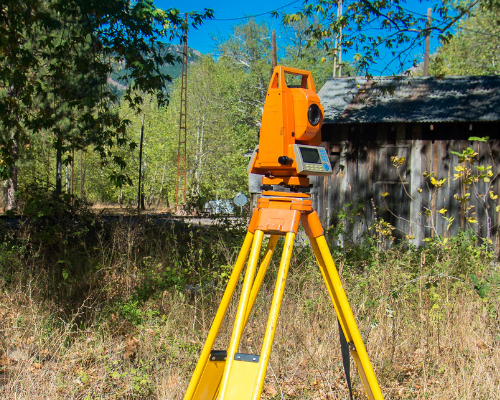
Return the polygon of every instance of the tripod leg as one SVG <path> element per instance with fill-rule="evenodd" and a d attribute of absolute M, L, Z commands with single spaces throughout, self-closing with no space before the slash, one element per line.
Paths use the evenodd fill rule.
<path fill-rule="evenodd" d="M 256 400 L 260 399 L 271 351 L 283 296 L 291 257 L 295 238 L 295 233 L 291 232 L 286 233 L 284 248 L 281 260 L 271 307 L 259 361 L 258 370 L 251 399 Z"/>
<path fill-rule="evenodd" d="M 228 382 L 230 377 L 230 373 L 234 362 L 234 357 L 238 349 L 245 322 L 248 303 L 257 265 L 263 237 L 264 233 L 260 230 L 256 230 L 254 236 L 244 280 L 234 325 L 231 339 L 227 353 L 227 359 L 224 368 L 219 399 L 222 400 L 225 398 L 228 387 Z"/>
<path fill-rule="evenodd" d="M 260 266 L 254 281 L 251 292 L 249 302 L 245 319 L 245 327 L 247 322 L 253 308 L 257 295 L 259 291 L 267 270 L 268 266 L 270 262 L 276 246 L 279 236 L 277 235 L 272 235 L 269 240 L 268 246 L 265 253 L 263 260 Z"/>
<path fill-rule="evenodd" d="M 229 280 L 222 299 L 215 317 L 206 340 L 202 351 L 185 395 L 184 400 L 192 400 L 210 355 L 211 350 L 216 338 L 237 284 L 249 252 L 254 236 L 252 232 L 247 232 L 245 239 L 234 267 Z"/>
<path fill-rule="evenodd" d="M 364 344 L 358 329 L 337 271 L 326 241 L 324 236 L 322 235 L 316 238 L 310 235 L 310 241 L 331 298 L 339 320 L 342 329 L 349 345 L 350 352 L 355 362 L 366 392 L 370 400 L 384 400 L 374 372 L 367 354 Z"/>

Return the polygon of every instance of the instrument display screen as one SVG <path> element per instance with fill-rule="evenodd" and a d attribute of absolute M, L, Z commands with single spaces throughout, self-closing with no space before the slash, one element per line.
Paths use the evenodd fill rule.
<path fill-rule="evenodd" d="M 294 144 L 293 147 L 297 169 L 297 173 L 308 175 L 329 175 L 333 173 L 327 151 L 321 146 L 314 146 L 298 144 Z"/>
<path fill-rule="evenodd" d="M 299 148 L 304 162 L 309 163 L 322 164 L 322 162 L 318 149 L 308 147 L 304 147 L 300 146 Z"/>

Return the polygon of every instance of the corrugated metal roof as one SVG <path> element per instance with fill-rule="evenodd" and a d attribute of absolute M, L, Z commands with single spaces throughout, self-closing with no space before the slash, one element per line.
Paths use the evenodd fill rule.
<path fill-rule="evenodd" d="M 330 78 L 318 93 L 325 111 L 325 123 L 364 123 L 387 122 L 455 122 L 500 121 L 500 76 L 458 76 L 439 79 L 432 77 L 375 77 L 369 81 L 363 78 Z"/>

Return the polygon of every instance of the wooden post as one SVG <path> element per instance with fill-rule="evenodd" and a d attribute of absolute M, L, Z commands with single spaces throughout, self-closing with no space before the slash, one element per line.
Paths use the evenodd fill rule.
<path fill-rule="evenodd" d="M 429 69 L 430 47 L 430 33 L 431 21 L 432 9 L 428 7 L 427 14 L 427 22 L 426 27 L 428 31 L 427 32 L 425 43 L 424 65 L 423 70 L 423 75 L 425 76 L 429 76 Z"/>

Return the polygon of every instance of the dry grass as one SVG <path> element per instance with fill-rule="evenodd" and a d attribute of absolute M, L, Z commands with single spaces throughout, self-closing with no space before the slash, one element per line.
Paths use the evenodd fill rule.
<path fill-rule="evenodd" d="M 35 280 L 18 273 L 0 293 L 0 399 L 182 399 L 190 377 L 221 296 L 221 289 L 211 288 L 200 294 L 179 290 L 168 290 L 143 303 L 129 303 L 129 315 L 105 306 L 118 298 L 126 298 L 137 283 L 137 259 L 123 259 L 119 268 L 109 267 L 103 286 L 89 291 L 85 300 L 69 314 L 62 312 L 61 305 L 47 299 Z M 437 285 L 428 287 L 423 279 L 398 291 L 397 299 L 392 291 L 401 281 L 402 270 L 407 266 L 409 253 L 395 249 L 389 256 L 390 264 L 379 263 L 374 270 L 361 273 L 341 259 L 339 263 L 348 296 L 385 398 L 390 399 L 500 399 L 500 299 L 496 287 L 481 299 L 469 285 L 446 278 L 439 280 Z M 268 371 L 263 397 L 278 399 L 348 399 L 347 386 L 342 368 L 336 317 L 318 271 L 308 258 L 304 257 L 292 265 Z M 240 346 L 241 352 L 258 353 L 273 289 L 273 268 L 260 294 Z M 236 305 L 234 300 L 217 342 L 218 350 L 227 346 Z M 355 369 L 352 373 L 356 398 L 366 398 Z M 140 316 L 135 321 L 126 315 Z M 109 290 L 103 297 L 102 287 Z"/>

